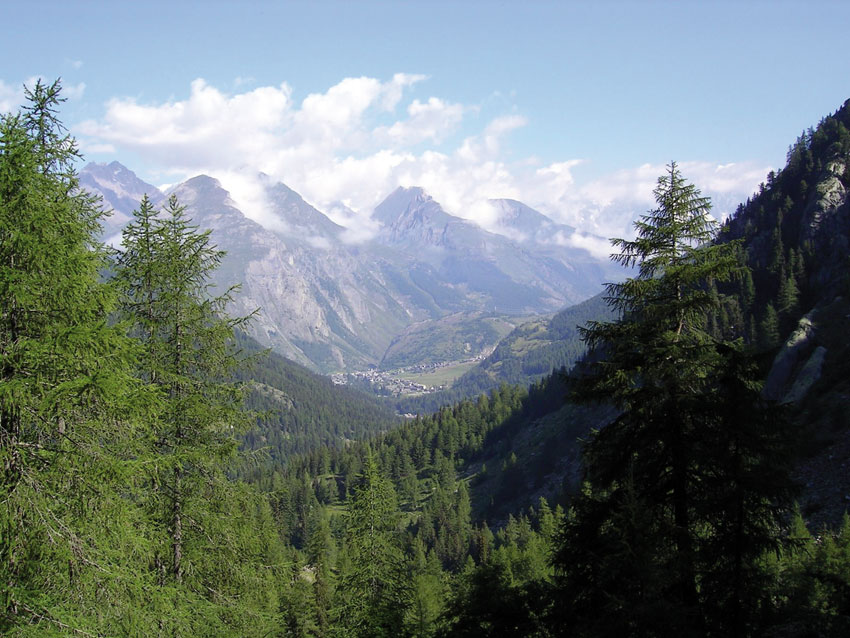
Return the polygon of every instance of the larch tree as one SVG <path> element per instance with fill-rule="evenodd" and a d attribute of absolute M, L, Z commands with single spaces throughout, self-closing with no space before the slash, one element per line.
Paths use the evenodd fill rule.
<path fill-rule="evenodd" d="M 381 473 L 371 451 L 369 451 L 357 486 L 352 497 L 348 515 L 346 551 L 351 561 L 351 569 L 341 574 L 336 591 L 337 595 L 335 631 L 337 636 L 368 637 L 394 636 L 400 633 L 409 599 L 407 584 L 403 581 L 404 559 L 400 546 L 397 498 L 391 482 Z"/>
<path fill-rule="evenodd" d="M 232 466 L 238 443 L 236 436 L 246 429 L 253 416 L 242 407 L 243 385 L 234 381 L 234 371 L 245 363 L 235 348 L 234 330 L 251 318 L 229 318 L 224 311 L 232 298 L 233 288 L 214 296 L 212 276 L 224 253 L 211 244 L 210 231 L 202 232 L 188 219 L 184 208 L 173 195 L 158 213 L 146 196 L 123 233 L 123 252 L 117 261 L 116 278 L 121 287 L 121 314 L 141 346 L 136 375 L 156 389 L 162 407 L 146 428 L 147 468 L 144 503 L 151 529 L 152 573 L 161 595 L 151 597 L 150 613 L 160 616 L 160 631 L 177 634 L 198 632 L 202 628 L 217 635 L 262 633 L 275 609 L 273 578 L 279 565 L 268 506 L 253 490 L 229 480 L 225 472 Z"/>
<path fill-rule="evenodd" d="M 28 105 L 18 114 L 0 116 L 0 632 L 4 635 L 48 635 L 101 630 L 127 608 L 119 596 L 127 584 L 126 557 L 133 554 L 134 540 L 126 525 L 130 515 L 120 495 L 134 452 L 133 422 L 140 386 L 131 376 L 132 346 L 119 329 L 106 321 L 116 302 L 112 287 L 99 277 L 107 264 L 107 252 L 97 241 L 103 212 L 95 199 L 80 190 L 74 166 L 80 154 L 57 117 L 61 86 L 58 81 L 26 89 Z M 106 580 L 116 585 L 105 589 Z"/>

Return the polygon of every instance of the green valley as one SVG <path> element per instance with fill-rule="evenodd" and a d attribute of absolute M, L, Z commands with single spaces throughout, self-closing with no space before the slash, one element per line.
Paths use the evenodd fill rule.
<path fill-rule="evenodd" d="M 381 206 L 384 261 L 377 268 L 362 248 L 328 248 L 344 232 L 293 192 L 276 184 L 278 211 L 294 211 L 299 232 L 275 235 L 241 214 L 217 181 L 198 176 L 159 199 L 142 196 L 127 217 L 117 249 L 102 244 L 104 209 L 80 184 L 77 147 L 60 122 L 61 83 L 35 82 L 21 111 L 0 116 L 0 632 L 5 636 L 453 637 L 458 636 L 844 636 L 850 629 L 850 565 L 848 371 L 850 204 L 850 101 L 800 136 L 789 149 L 786 165 L 720 225 L 711 215 L 711 202 L 674 161 L 656 177 L 653 208 L 635 220 L 633 237 L 613 240 L 614 261 L 627 269 L 598 295 L 554 313 L 575 291 L 555 291 L 572 261 L 555 259 L 556 241 L 542 254 L 448 214 L 419 188 L 397 189 Z M 343 385 L 263 347 L 261 338 L 316 368 L 371 363 L 373 376 L 347 376 Z M 500 200 L 523 237 L 521 221 L 562 240 L 565 231 L 512 200 Z M 390 377 L 443 390 L 388 398 Z M 228 278 L 251 271 L 250 296 L 216 278 L 221 268 Z M 244 251 L 235 267 L 214 242 L 226 236 Z M 254 310 L 258 298 L 273 300 L 286 321 Z M 387 246 L 421 251 L 412 267 Z M 189 215 L 205 201 L 215 203 L 200 220 Z M 600 273 L 589 261 L 575 271 Z"/>

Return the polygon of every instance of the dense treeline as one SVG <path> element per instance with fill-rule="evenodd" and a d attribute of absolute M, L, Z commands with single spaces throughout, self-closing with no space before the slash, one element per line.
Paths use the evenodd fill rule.
<path fill-rule="evenodd" d="M 390 408 L 373 397 L 350 388 L 336 385 L 327 377 L 318 375 L 272 351 L 263 351 L 255 341 L 240 331 L 236 331 L 236 343 L 247 354 L 253 355 L 250 364 L 235 372 L 235 378 L 248 384 L 245 405 L 258 414 L 254 424 L 243 437 L 243 446 L 253 453 L 251 463 L 242 468 L 241 475 L 248 480 L 259 481 L 273 469 L 284 465 L 290 457 L 326 446 L 333 448 L 344 445 L 347 441 L 360 440 L 395 427 L 399 421 Z"/>
<path fill-rule="evenodd" d="M 209 245 L 208 234 L 196 232 L 174 198 L 157 214 L 145 198 L 124 234 L 124 251 L 116 263 L 94 239 L 99 233 L 100 206 L 79 189 L 75 169 L 77 149 L 56 118 L 60 86 L 39 83 L 27 93 L 30 103 L 20 114 L 4 116 L 0 124 L 0 366 L 0 465 L 0 634 L 12 636 L 91 635 L 263 635 L 277 620 L 284 556 L 268 502 L 256 490 L 226 478 L 237 447 L 235 435 L 247 425 L 249 414 L 241 409 L 241 388 L 231 382 L 229 370 L 239 363 L 232 346 L 232 330 L 241 321 L 222 318 L 221 311 L 229 296 L 208 297 L 209 276 L 222 255 Z M 116 275 L 106 283 L 101 275 L 108 270 Z"/>
<path fill-rule="evenodd" d="M 788 480 L 794 441 L 784 410 L 761 398 L 758 367 L 751 351 L 732 335 L 735 290 L 782 283 L 740 268 L 743 245 L 710 243 L 715 231 L 705 214 L 709 204 L 672 164 L 656 190 L 657 207 L 638 222 L 636 240 L 617 242 L 621 261 L 638 269 L 634 277 L 607 289 L 612 319 L 590 323 L 581 331 L 592 352 L 574 375 L 552 375 L 527 389 L 507 385 L 379 434 L 381 422 L 363 442 L 337 440 L 366 435 L 374 408 L 353 401 L 332 413 L 322 406 L 331 387 L 317 387 L 273 359 L 252 378 L 244 371 L 246 343 L 233 333 L 247 318 L 228 318 L 223 311 L 233 290 L 213 297 L 209 279 L 222 257 L 173 197 L 158 211 L 144 198 L 124 233 L 123 252 L 112 256 L 96 240 L 101 210 L 77 188 L 74 145 L 58 123 L 59 85 L 37 84 L 24 111 L 0 119 L 0 633 L 11 636 L 359 636 L 846 635 L 850 627 L 850 518 L 836 531 L 809 531 L 793 505 L 794 487 Z M 549 498 L 531 498 L 579 435 L 585 438 L 581 489 Z M 806 146 L 844 149 L 841 127 L 822 123 Z M 815 260 L 804 261 L 809 295 L 825 285 Z M 258 410 L 292 410 L 292 420 L 276 422 L 246 406 L 248 396 Z M 244 440 L 251 451 L 270 445 L 267 458 L 251 461 L 237 451 Z M 842 143 L 814 142 L 824 127 Z M 540 437 L 528 456 L 521 449 L 529 436 Z M 566 394 L 586 408 L 563 405 Z M 314 441 L 313 423 L 328 433 Z M 783 249 L 787 276 L 791 253 Z"/>
<path fill-rule="evenodd" d="M 447 595 L 427 633 L 416 635 L 798 635 L 804 628 L 818 635 L 842 635 L 847 631 L 848 525 L 814 539 L 791 509 L 795 488 L 789 478 L 796 440 L 786 411 L 760 397 L 758 357 L 739 341 L 723 341 L 717 333 L 720 299 L 714 284 L 748 276 L 739 244 L 706 242 L 716 233 L 705 213 L 709 204 L 672 166 L 656 192 L 660 207 L 640 220 L 636 241 L 619 243 L 622 261 L 640 268 L 637 277 L 608 287 L 608 300 L 622 316 L 618 321 L 590 323 L 583 333 L 594 350 L 571 385 L 573 401 L 613 404 L 620 412 L 605 428 L 590 436 L 584 450 L 585 485 L 571 500 L 569 513 L 555 515 L 557 534 L 547 534 L 537 512 L 518 522 L 512 517 L 495 535 L 483 520 L 488 508 L 473 509 L 464 481 L 475 489 L 486 470 L 480 460 L 503 441 L 514 446 L 512 435 L 528 426 L 532 401 L 519 395 L 506 419 L 485 426 L 484 446 L 477 445 L 480 418 L 500 417 L 484 398 L 445 409 L 366 445 L 338 451 L 334 458 L 312 455 L 291 466 L 292 494 L 299 480 L 314 508 L 324 502 L 332 522 L 345 498 L 322 484 L 344 485 L 345 466 L 375 463 L 399 495 L 397 541 L 411 555 L 420 545 L 433 554 L 433 573 L 440 567 L 452 575 Z M 503 464 L 504 486 L 527 491 L 529 470 L 512 461 Z M 527 529 L 531 538 L 519 563 L 503 561 L 516 529 Z M 493 562 L 487 548 L 500 537 L 501 558 Z M 443 488 L 452 485 L 452 470 L 462 471 L 452 497 Z M 408 592 L 410 604 L 421 607 L 426 603 Z M 292 542 L 310 544 L 308 538 L 291 537 Z M 523 565 L 537 565 L 523 577 Z M 506 387 L 494 396 L 504 402 Z M 544 500 L 538 512 L 552 511 Z"/>
<path fill-rule="evenodd" d="M 727 293 L 716 319 L 719 328 L 729 335 L 740 336 L 766 350 L 778 345 L 782 335 L 787 335 L 799 318 L 819 301 L 845 292 L 850 221 L 846 201 L 840 196 L 850 184 L 850 105 L 850 100 L 835 113 L 824 118 L 816 128 L 805 131 L 789 149 L 786 166 L 778 172 L 771 172 L 757 194 L 739 207 L 731 218 L 726 220 L 720 240 L 744 242 L 743 258 L 748 268 L 734 285 L 720 286 L 721 292 Z"/>

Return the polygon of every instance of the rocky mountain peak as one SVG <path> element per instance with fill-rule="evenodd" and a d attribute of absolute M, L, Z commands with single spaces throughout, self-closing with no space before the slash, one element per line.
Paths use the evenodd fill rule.
<path fill-rule="evenodd" d="M 427 210 L 433 211 L 438 210 L 444 212 L 438 203 L 420 187 L 399 187 L 384 199 L 375 209 L 373 217 L 385 225 L 390 225 L 396 222 L 399 218 Z"/>
<path fill-rule="evenodd" d="M 182 204 L 188 205 L 190 202 L 185 198 L 192 198 L 193 202 L 195 198 L 207 198 L 211 197 L 216 198 L 230 196 L 222 186 L 219 180 L 209 176 L 202 174 L 189 179 L 174 187 L 169 193 L 183 194 L 178 196 Z"/>
<path fill-rule="evenodd" d="M 285 235 L 306 240 L 314 245 L 329 242 L 336 242 L 346 229 L 335 223 L 323 213 L 307 202 L 296 192 L 283 183 L 273 181 L 269 176 L 259 175 L 265 190 L 266 197 L 270 205 L 271 212 L 280 220 L 282 228 L 286 229 Z"/>
<path fill-rule="evenodd" d="M 510 199 L 490 199 L 490 204 L 497 210 L 497 216 L 495 230 L 522 242 L 535 241 L 548 243 L 557 232 L 567 236 L 575 232 L 575 227 L 557 223 L 547 216 L 521 202 Z"/>
<path fill-rule="evenodd" d="M 103 221 L 105 239 L 116 235 L 129 220 L 132 212 L 138 205 L 145 193 L 155 205 L 164 199 L 163 193 L 156 187 L 140 179 L 135 173 L 118 162 L 114 161 L 110 163 L 90 163 L 79 173 L 80 187 L 89 192 L 102 198 L 103 207 L 113 213 Z"/>
<path fill-rule="evenodd" d="M 176 195 L 180 205 L 185 206 L 193 222 L 205 229 L 213 229 L 220 235 L 228 233 L 234 234 L 234 238 L 247 233 L 262 232 L 262 227 L 245 216 L 238 208 L 228 192 L 218 179 L 205 175 L 199 175 L 179 184 L 171 189 L 168 193 Z"/>
<path fill-rule="evenodd" d="M 479 244 L 481 239 L 477 235 L 485 232 L 474 224 L 446 212 L 439 203 L 419 187 L 397 188 L 374 210 L 373 217 L 385 227 L 379 238 L 385 243 L 410 247 L 417 246 L 421 248 L 434 247 L 445 247 L 453 244 L 459 233 L 463 233 L 465 241 Z"/>
<path fill-rule="evenodd" d="M 251 334 L 262 343 L 313 368 L 325 371 L 356 369 L 379 363 L 393 338 L 414 323 L 454 313 L 497 312 L 519 314 L 554 311 L 595 293 L 603 277 L 595 264 L 584 264 L 565 249 L 518 243 L 447 212 L 421 187 L 397 188 L 375 209 L 374 218 L 382 229 L 372 240 L 352 246 L 344 241 L 345 230 L 303 199 L 297 192 L 267 176 L 260 175 L 251 201 L 242 201 L 235 185 L 232 197 L 226 188 L 229 183 L 201 174 L 171 188 L 195 225 L 212 231 L 212 241 L 227 253 L 215 277 L 217 286 L 243 285 L 230 310 L 235 317 L 261 309 L 251 327 Z M 112 195 L 128 193 L 122 209 L 131 213 L 144 192 L 163 194 L 142 182 L 130 189 L 134 174 L 118 165 L 87 168 L 89 183 Z M 517 202 L 508 202 L 525 217 L 534 218 L 536 213 Z"/>

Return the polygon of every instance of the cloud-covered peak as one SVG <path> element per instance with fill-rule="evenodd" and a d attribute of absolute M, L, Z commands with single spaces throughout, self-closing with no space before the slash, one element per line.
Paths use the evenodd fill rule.
<path fill-rule="evenodd" d="M 520 200 L 558 222 L 603 236 L 631 235 L 631 221 L 651 204 L 652 190 L 664 166 L 644 165 L 580 184 L 573 173 L 583 160 L 568 158 L 547 163 L 513 154 L 511 139 L 529 120 L 517 111 L 484 115 L 480 104 L 459 104 L 443 96 L 423 94 L 425 75 L 398 73 L 387 80 L 365 76 L 345 78 L 326 90 L 314 92 L 298 101 L 288 83 L 226 91 L 198 78 L 191 83 L 187 98 L 147 104 L 130 97 L 110 99 L 102 117 L 86 121 L 74 130 L 89 153 L 96 149 L 118 149 L 138 155 L 153 171 L 149 178 L 173 183 L 203 172 L 218 177 L 247 216 L 269 227 L 281 221 L 267 212 L 271 209 L 259 173 L 286 184 L 319 210 L 332 210 L 334 221 L 356 231 L 349 236 L 368 237 L 374 228 L 371 212 L 396 188 L 416 185 L 435 198 L 447 212 L 494 229 L 499 223 L 490 198 Z M 744 200 L 770 168 L 740 164 L 721 166 L 681 161 L 688 179 L 701 186 L 707 195 Z M 0 107 L 8 89 L 0 84 Z"/>
<path fill-rule="evenodd" d="M 432 212 L 438 212 L 445 215 L 437 202 L 419 186 L 405 187 L 400 186 L 387 196 L 374 210 L 373 219 L 385 226 L 391 226 L 397 223 L 399 219 L 413 211 L 421 211 L 425 208 Z"/>

